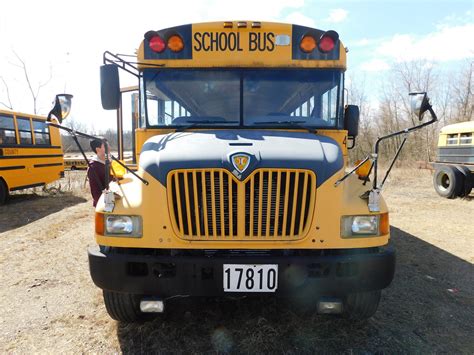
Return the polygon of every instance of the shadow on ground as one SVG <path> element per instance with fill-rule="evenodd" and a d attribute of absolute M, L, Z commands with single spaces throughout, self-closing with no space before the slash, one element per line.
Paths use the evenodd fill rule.
<path fill-rule="evenodd" d="M 392 226 L 392 242 L 397 251 L 397 271 L 392 285 L 384 291 L 379 309 L 374 317 L 365 322 L 351 323 L 343 319 L 297 312 L 295 307 L 274 298 L 256 298 L 235 300 L 221 299 L 209 299 L 199 300 L 181 299 L 167 304 L 169 313 L 148 323 L 138 324 L 118 324 L 117 334 L 123 353 L 207 353 L 211 352 L 248 353 L 283 353 L 288 354 L 341 352 L 346 353 L 396 353 L 417 352 L 474 353 L 474 345 L 471 337 L 474 332 L 474 269 L 472 264 Z"/>
<path fill-rule="evenodd" d="M 10 195 L 6 204 L 0 207 L 0 233 L 2 233 L 28 224 L 71 206 L 88 201 L 84 198 L 67 193 L 60 193 L 50 196 L 43 196 L 33 193 L 23 193 Z"/>

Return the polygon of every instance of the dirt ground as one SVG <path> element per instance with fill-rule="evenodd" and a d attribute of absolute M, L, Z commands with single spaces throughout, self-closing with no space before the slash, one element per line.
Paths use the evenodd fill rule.
<path fill-rule="evenodd" d="M 379 309 L 374 317 L 365 322 L 351 323 L 342 319 L 300 312 L 293 307 L 275 299 L 263 298 L 232 300 L 207 299 L 199 301 L 181 300 L 168 304 L 169 313 L 149 323 L 129 325 L 117 323 L 107 316 L 100 291 L 93 284 L 89 276 L 86 247 L 93 244 L 93 211 L 87 190 L 83 188 L 84 172 L 70 172 L 61 183 L 61 194 L 25 192 L 14 195 L 9 204 L 0 208 L 0 353 L 58 353 L 73 352 L 116 353 L 202 353 L 219 352 L 242 353 L 353 353 L 368 354 L 385 352 L 392 353 L 474 353 L 474 195 L 465 199 L 448 200 L 438 197 L 432 187 L 430 170 L 396 170 L 387 185 L 384 195 L 390 207 L 392 242 L 397 251 L 397 271 L 392 285 L 384 291 Z"/>

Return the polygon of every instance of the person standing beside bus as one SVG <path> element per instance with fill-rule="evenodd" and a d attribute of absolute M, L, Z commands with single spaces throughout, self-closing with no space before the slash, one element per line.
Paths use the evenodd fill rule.
<path fill-rule="evenodd" d="M 93 200 L 93 206 L 96 207 L 98 200 L 106 186 L 105 185 L 105 146 L 103 141 L 98 139 L 90 141 L 90 146 L 92 150 L 96 155 L 90 160 L 87 175 L 89 181 L 90 189 Z"/>

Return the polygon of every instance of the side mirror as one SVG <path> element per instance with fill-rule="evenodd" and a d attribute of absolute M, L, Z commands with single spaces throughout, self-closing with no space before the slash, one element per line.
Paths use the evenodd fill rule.
<path fill-rule="evenodd" d="M 413 92 L 408 94 L 411 96 L 411 109 L 412 111 L 419 119 L 421 121 L 423 117 L 423 115 L 430 107 L 429 100 L 427 96 L 426 92 Z"/>
<path fill-rule="evenodd" d="M 344 127 L 348 132 L 348 136 L 354 137 L 354 138 L 358 135 L 359 125 L 359 107 L 356 105 L 347 105 L 345 109 L 344 116 Z"/>
<path fill-rule="evenodd" d="M 71 108 L 72 101 L 73 95 L 67 94 L 58 94 L 57 96 L 56 94 L 55 104 L 53 108 L 49 113 L 47 117 L 47 121 L 51 121 L 52 116 L 55 116 L 60 124 L 61 124 L 63 119 L 64 119 L 69 115 Z"/>
<path fill-rule="evenodd" d="M 117 110 L 120 106 L 120 86 L 118 68 L 116 65 L 107 64 L 109 65 L 102 65 L 100 68 L 101 94 L 101 99 L 103 108 L 107 110 Z"/>

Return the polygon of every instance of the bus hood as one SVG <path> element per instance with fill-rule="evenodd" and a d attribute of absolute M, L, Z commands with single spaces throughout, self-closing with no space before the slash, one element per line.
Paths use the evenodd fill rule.
<path fill-rule="evenodd" d="M 169 172 L 176 169 L 194 169 L 225 168 L 235 175 L 238 179 L 243 180 L 256 169 L 265 168 L 296 169 L 303 169 L 312 170 L 316 175 L 317 186 L 320 185 L 343 167 L 343 159 L 342 152 L 336 141 L 331 138 L 307 132 L 295 132 L 260 130 L 204 130 L 195 131 L 176 132 L 152 137 L 143 145 L 140 157 L 140 167 L 166 186 L 166 179 Z"/>

